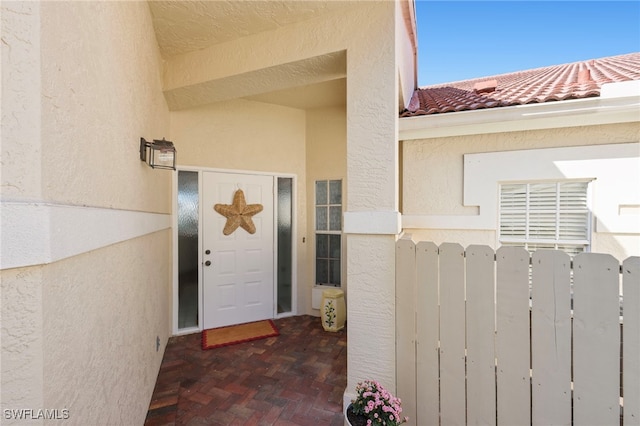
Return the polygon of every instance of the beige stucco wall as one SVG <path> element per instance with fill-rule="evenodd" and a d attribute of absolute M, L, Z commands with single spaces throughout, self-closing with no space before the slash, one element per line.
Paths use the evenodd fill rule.
<path fill-rule="evenodd" d="M 412 215 L 478 215 L 478 207 L 463 205 L 464 154 L 474 153 L 594 145 L 635 142 L 640 141 L 640 129 L 636 123 L 624 123 L 592 126 L 572 127 L 514 132 L 403 141 L 403 214 Z M 408 228 L 404 231 L 412 234 L 414 240 L 424 240 L 433 241 L 437 244 L 444 242 L 457 242 L 465 246 L 472 244 L 484 244 L 494 247 L 498 245 L 496 232 L 491 230 L 427 229 L 412 229 Z M 594 232 L 592 241 L 591 251 L 610 253 L 620 259 L 640 254 L 640 235 L 620 235 Z"/>
<path fill-rule="evenodd" d="M 95 213 L 128 212 L 171 214 L 171 172 L 151 170 L 138 159 L 139 137 L 154 139 L 169 135 L 169 114 L 161 89 L 161 63 L 146 2 L 2 2 L 3 27 L 3 88 L 11 86 L 18 95 L 5 98 L 3 89 L 2 152 L 9 166 L 2 169 L 2 201 L 12 200 L 28 213 L 32 202 L 76 212 L 89 205 Z M 143 424 L 170 328 L 171 308 L 171 231 L 166 229 L 42 265 L 2 270 L 2 409 L 68 409 L 70 424 Z M 51 247 L 62 244 L 80 247 L 93 233 L 58 242 L 57 229 L 48 229 Z M 114 225 L 106 222 L 94 230 L 98 234 Z M 136 223 L 121 223 L 125 227 L 135 230 Z M 24 259 L 25 264 L 37 263 L 42 259 Z M 68 226 L 63 215 L 55 222 Z M 160 338 L 160 347 L 156 351 L 156 338 Z M 14 421 L 3 418 L 3 425 Z M 2 226 L 21 226 L 20 222 Z"/>
<path fill-rule="evenodd" d="M 299 74 L 289 78 L 309 84 L 317 77 L 319 82 L 344 77 L 344 70 L 332 60 L 325 62 L 327 58 L 341 59 L 346 51 L 347 104 L 346 191 L 349 195 L 344 213 L 361 227 L 355 230 L 345 229 L 346 254 L 348 261 L 346 276 L 349 288 L 348 309 L 350 337 L 348 356 L 348 379 L 347 392 L 352 392 L 358 380 L 374 377 L 394 391 L 395 385 L 395 309 L 394 256 L 380 258 L 379 253 L 392 253 L 397 232 L 398 188 L 398 148 L 397 144 L 398 82 L 397 46 L 395 41 L 396 25 L 405 25 L 398 17 L 395 2 L 380 1 L 376 2 L 354 2 L 347 8 L 298 23 L 222 43 L 194 52 L 169 58 L 165 64 L 164 83 L 166 94 L 176 109 L 186 108 L 202 101 L 202 92 L 214 98 L 218 87 L 229 97 L 228 83 L 243 82 L 237 89 L 238 96 L 252 90 L 252 94 L 281 89 L 282 77 L 277 71 L 299 62 L 319 58 L 318 65 L 327 65 L 327 69 L 303 75 L 310 78 L 298 80 Z M 172 114 L 172 137 L 177 141 L 181 138 L 178 129 L 185 127 L 177 122 L 182 113 Z M 371 328 L 379 331 L 372 339 L 368 332 Z M 368 349 L 372 347 L 379 348 L 374 357 Z M 253 80 L 256 75 L 264 75 L 264 80 Z M 180 164 L 190 160 L 179 155 Z M 352 250 L 358 250 L 353 253 L 358 262 L 352 262 Z M 240 118 L 229 117 L 236 124 Z M 253 141 L 259 135 L 249 135 Z M 201 121 L 197 126 L 208 126 Z"/>
<path fill-rule="evenodd" d="M 307 237 L 305 143 L 306 135 L 304 110 L 259 102 L 239 99 L 171 113 L 171 136 L 180 146 L 178 161 L 179 166 L 280 174 L 294 174 L 296 179 L 297 263 L 297 313 L 302 314 L 310 313 L 310 294 L 306 258 L 309 246 Z"/>
<path fill-rule="evenodd" d="M 0 5 L 2 39 L 4 44 L 2 50 L 2 132 L 0 141 L 2 150 L 1 173 L 1 197 L 20 198 L 31 201 L 41 199 L 40 146 L 40 94 L 39 73 L 32 71 L 40 67 L 40 4 L 35 2 L 14 3 L 4 2 Z M 42 314 L 42 267 L 0 270 L 1 323 L 0 390 L 0 408 L 41 407 L 43 403 Z"/>
<path fill-rule="evenodd" d="M 183 166 L 191 166 L 264 172 L 297 173 L 304 177 L 305 139 L 305 114 L 303 110 L 240 99 L 184 110 L 171 112 L 171 135 L 179 146 L 178 165 Z"/>
<path fill-rule="evenodd" d="M 35 407 L 44 407 L 43 385 L 45 380 L 43 370 L 42 299 L 42 288 L 43 276 L 42 267 L 6 269 L 0 272 L 2 323 L 2 356 L 0 360 L 1 376 L 0 403 L 3 409 Z M 6 424 L 12 424 L 6 418 Z"/>
<path fill-rule="evenodd" d="M 311 289 L 314 284 L 314 181 L 320 179 L 342 179 L 345 190 L 342 203 L 346 204 L 346 111 L 344 107 L 332 107 L 304 110 L 259 102 L 239 99 L 171 113 L 171 136 L 180 146 L 178 162 L 180 166 L 219 170 L 236 170 L 256 172 L 295 174 L 297 181 L 296 195 L 297 247 L 297 314 L 319 315 L 318 311 L 311 310 Z"/>
<path fill-rule="evenodd" d="M 3 2 L 3 24 L 14 19 L 20 22 L 3 30 L 3 62 L 3 88 L 10 82 L 14 90 L 6 97 L 3 90 L 3 163 L 10 166 L 2 172 L 3 196 L 76 207 L 168 214 L 171 209 L 170 172 L 151 170 L 138 161 L 138 138 L 157 139 L 167 135 L 177 143 L 179 164 L 297 174 L 298 187 L 299 237 L 307 237 L 306 144 L 299 141 L 317 136 L 306 127 L 304 111 L 238 100 L 170 115 L 160 93 L 203 81 L 225 78 L 311 58 L 333 58 L 338 51 L 337 70 L 330 69 L 322 80 L 347 77 L 346 144 L 343 158 L 346 165 L 347 214 L 376 219 L 345 234 L 350 326 L 347 392 L 352 392 L 358 380 L 373 378 L 395 389 L 395 342 L 394 225 L 398 196 L 398 152 L 397 148 L 398 48 L 393 37 L 398 27 L 398 9 L 392 1 L 354 3 L 344 10 L 168 60 L 164 68 L 164 88 L 160 82 L 160 61 L 146 2 L 65 2 L 19 3 Z M 139 248 L 153 245 L 150 255 L 163 264 L 170 264 L 169 230 L 162 230 L 48 264 L 2 271 L 3 294 L 2 365 L 2 408 L 21 406 L 49 408 L 46 404 L 68 404 L 72 424 L 87 424 L 98 418 L 120 423 L 141 424 L 170 325 L 170 272 L 162 269 L 156 274 Z M 75 346 L 81 337 L 85 342 L 67 362 L 61 342 Z M 309 276 L 306 252 L 298 257 L 300 276 Z M 140 389 L 128 388 L 132 369 L 139 370 Z M 114 351 L 95 352 L 90 343 L 113 345 Z M 101 370 L 93 374 L 76 367 L 94 365 Z M 301 312 L 310 306 L 304 295 L 298 299 Z M 103 378 L 99 392 L 90 380 Z M 161 337 L 160 352 L 155 352 L 155 336 Z M 103 402 L 90 403 L 85 394 Z M 339 61 L 346 56 L 346 72 Z M 229 137 L 213 142 L 217 134 Z M 223 146 L 231 155 L 220 155 Z M 63 384 L 55 388 L 53 379 Z M 135 355 L 122 355 L 128 349 Z"/>
<path fill-rule="evenodd" d="M 68 407 L 71 423 L 84 425 L 95 424 L 143 424 L 170 329 L 171 287 L 168 279 L 171 275 L 171 231 L 165 230 L 54 263 L 45 267 L 42 293 L 44 302 L 43 329 L 44 361 L 44 407 Z M 156 337 L 160 337 L 160 347 L 156 350 Z"/>
<path fill-rule="evenodd" d="M 307 149 L 306 156 L 307 178 L 306 190 L 308 195 L 308 201 L 305 212 L 308 218 L 309 229 L 307 235 L 307 243 L 310 248 L 306 262 L 309 273 L 306 280 L 305 292 L 310 294 L 312 286 L 315 285 L 315 204 L 315 181 L 324 180 L 341 179 L 343 191 L 342 196 L 343 210 L 348 200 L 346 176 L 346 110 L 344 106 L 340 107 L 311 109 L 307 111 L 306 120 Z M 344 241 L 343 240 L 342 251 L 342 273 L 341 288 L 345 293 L 345 299 L 348 298 L 348 285 L 345 272 L 347 259 Z M 309 312 L 313 315 L 320 316 L 320 311 L 314 309 Z"/>
<path fill-rule="evenodd" d="M 39 199 L 41 194 L 40 151 L 40 81 L 39 74 L 33 71 L 40 68 L 40 4 L 36 2 L 2 2 L 0 10 L 2 22 L 2 38 L 4 45 L 2 52 L 2 125 L 2 136 L 0 142 L 2 149 L 1 180 L 0 189 L 3 197 L 11 197 L 27 199 Z"/>
<path fill-rule="evenodd" d="M 348 198 L 346 211 L 350 218 L 359 218 L 359 212 L 377 219 L 398 212 L 398 183 L 397 100 L 398 88 L 395 40 L 390 35 L 395 33 L 397 15 L 394 2 L 382 2 L 367 7 L 361 11 L 356 31 L 351 35 L 347 71 L 347 186 Z M 373 221 L 357 234 L 347 230 L 347 275 L 349 296 L 347 302 L 349 335 L 347 393 L 353 392 L 358 381 L 368 378 L 376 379 L 394 393 L 396 389 L 395 318 L 395 230 L 383 229 Z"/>
<path fill-rule="evenodd" d="M 161 139 L 169 134 L 167 108 L 159 89 L 161 83 L 160 72 L 162 63 L 158 54 L 153 29 L 149 23 L 149 12 L 146 4 L 111 4 L 107 2 L 92 2 L 88 4 L 43 3 L 43 31 L 46 35 L 42 40 L 43 141 L 42 146 L 43 170 L 43 187 L 46 197 L 59 203 L 77 204 L 134 210 L 169 213 L 171 196 L 165 189 L 170 188 L 171 173 L 155 171 L 143 166 L 136 155 L 139 150 L 140 137 L 150 140 Z M 129 182 L 141 182 L 140 187 Z"/>

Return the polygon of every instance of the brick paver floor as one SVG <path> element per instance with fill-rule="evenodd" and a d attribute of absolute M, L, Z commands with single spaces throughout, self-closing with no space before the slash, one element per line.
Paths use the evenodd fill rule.
<path fill-rule="evenodd" d="M 304 426 L 343 425 L 342 399 L 346 384 L 346 329 L 335 333 L 323 331 L 320 318 L 308 316 L 297 316 L 274 320 L 280 332 L 280 336 L 209 350 L 201 350 L 201 333 L 171 338 L 166 349 L 145 423 L 150 426 L 167 425 L 300 425 Z"/>

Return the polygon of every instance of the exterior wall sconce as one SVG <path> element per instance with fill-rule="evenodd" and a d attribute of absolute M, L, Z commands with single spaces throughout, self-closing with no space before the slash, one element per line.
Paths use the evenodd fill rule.
<path fill-rule="evenodd" d="M 142 138 L 140 140 L 140 160 L 145 162 L 152 168 L 176 170 L 176 149 L 171 141 L 167 141 L 163 138 L 162 140 L 153 140 L 153 142 L 149 142 Z"/>

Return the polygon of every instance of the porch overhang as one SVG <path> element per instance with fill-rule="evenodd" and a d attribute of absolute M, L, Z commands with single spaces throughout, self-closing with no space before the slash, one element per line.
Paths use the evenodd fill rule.
<path fill-rule="evenodd" d="M 271 66 L 267 66 L 238 74 L 223 76 L 210 76 L 206 80 L 195 82 L 186 80 L 181 82 L 179 86 L 165 89 L 164 93 L 169 109 L 173 111 L 191 108 L 217 102 L 235 99 L 256 97 L 260 100 L 269 93 L 279 92 L 281 99 L 284 91 L 295 89 L 308 88 L 314 85 L 322 84 L 324 93 L 329 94 L 337 92 L 344 93 L 344 88 L 340 89 L 338 82 L 346 78 L 346 51 L 338 51 L 318 56 Z M 202 58 L 203 64 L 208 62 L 207 58 Z"/>

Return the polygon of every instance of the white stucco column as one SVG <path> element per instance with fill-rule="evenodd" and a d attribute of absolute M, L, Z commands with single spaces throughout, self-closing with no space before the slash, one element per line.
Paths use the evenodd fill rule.
<path fill-rule="evenodd" d="M 394 248 L 396 236 L 400 231 L 400 222 L 397 205 L 398 194 L 397 105 L 397 79 L 395 57 L 395 2 L 379 2 L 365 10 L 367 26 L 357 33 L 347 53 L 347 191 L 349 195 L 344 220 L 346 239 L 348 293 L 347 298 L 348 343 L 347 370 L 348 377 L 344 403 L 353 395 L 357 382 L 366 379 L 378 380 L 387 388 L 395 392 L 395 263 Z"/>

